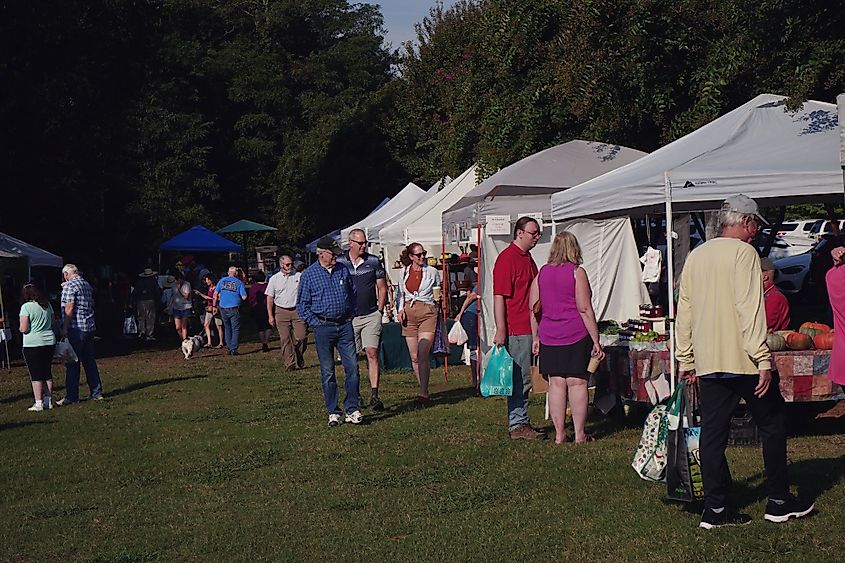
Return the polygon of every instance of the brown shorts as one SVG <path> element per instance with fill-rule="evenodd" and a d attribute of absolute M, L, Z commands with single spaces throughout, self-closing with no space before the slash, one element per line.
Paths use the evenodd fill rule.
<path fill-rule="evenodd" d="M 411 336 L 415 337 L 422 333 L 434 333 L 436 329 L 437 316 L 438 314 L 436 305 L 416 301 L 409 305 L 406 305 L 403 309 L 406 315 L 406 321 L 402 329 L 402 335 L 406 337 Z"/>

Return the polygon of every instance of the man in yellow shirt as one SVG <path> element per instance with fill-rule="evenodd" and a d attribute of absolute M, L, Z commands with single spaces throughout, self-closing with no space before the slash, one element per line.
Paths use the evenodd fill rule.
<path fill-rule="evenodd" d="M 734 524 L 747 524 L 752 518 L 746 514 L 737 513 L 726 505 L 731 482 L 725 451 L 729 435 L 731 418 L 741 398 L 746 401 L 761 434 L 768 496 L 764 519 L 774 522 L 782 522 L 809 514 L 814 506 L 791 495 L 787 473 L 786 438 L 784 415 L 785 404 L 776 379 L 772 379 L 770 352 L 766 344 L 766 320 L 760 260 L 754 247 L 750 244 L 764 220 L 760 215 L 755 201 L 740 193 L 725 200 L 719 213 L 719 236 L 699 246 L 689 256 L 682 271 L 676 324 L 677 354 L 682 377 L 698 381 L 700 388 L 701 427 L 700 452 L 705 501 L 700 527 L 707 529 Z"/>

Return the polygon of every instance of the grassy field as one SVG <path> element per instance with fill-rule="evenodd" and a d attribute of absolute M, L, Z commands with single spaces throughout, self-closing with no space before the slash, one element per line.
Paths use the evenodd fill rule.
<path fill-rule="evenodd" d="M 816 499 L 816 515 L 779 526 L 761 520 L 765 504 L 760 453 L 754 448 L 729 449 L 739 506 L 756 518 L 742 529 L 698 530 L 699 513 L 664 501 L 665 488 L 639 480 L 628 464 L 639 436 L 639 422 L 591 418 L 591 431 L 600 439 L 588 445 L 512 442 L 506 436 L 504 400 L 471 397 L 466 368 L 451 369 L 446 383 L 441 369 L 434 373 L 433 407 L 415 408 L 413 374 L 387 374 L 381 394 L 389 410 L 376 414 L 366 410 L 367 425 L 327 428 L 313 347 L 306 370 L 289 375 L 280 368 L 279 353 L 261 354 L 256 343 L 246 343 L 240 357 L 223 357 L 217 350 L 186 362 L 173 346 L 99 360 L 107 398 L 39 413 L 26 412 L 32 400 L 25 368 L 16 368 L 0 377 L 0 484 L 0 561 L 86 560 L 91 561 L 213 560 L 460 561 L 708 560 L 719 561 L 845 561 L 845 491 L 844 418 L 819 420 L 789 444 L 791 478 L 799 492 Z M 542 425 L 542 402 L 535 396 L 530 409 L 534 421 Z M 56 368 L 57 384 L 64 381 L 63 369 Z"/>

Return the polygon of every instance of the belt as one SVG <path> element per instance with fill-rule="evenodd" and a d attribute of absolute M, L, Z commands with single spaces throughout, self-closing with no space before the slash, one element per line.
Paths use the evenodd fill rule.
<path fill-rule="evenodd" d="M 237 310 L 240 308 L 238 307 L 219 307 L 220 309 L 225 310 Z"/>
<path fill-rule="evenodd" d="M 290 311 L 295 311 L 296 309 L 296 307 L 283 307 L 276 305 L 276 308 L 285 310 Z"/>
<path fill-rule="evenodd" d="M 351 319 L 348 316 L 331 318 L 323 316 L 324 315 L 315 314 L 318 320 L 324 322 L 328 322 L 336 324 L 342 324 Z"/>

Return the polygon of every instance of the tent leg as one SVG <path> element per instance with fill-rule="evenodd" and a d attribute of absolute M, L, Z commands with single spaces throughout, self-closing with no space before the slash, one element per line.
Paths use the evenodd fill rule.
<path fill-rule="evenodd" d="M 442 278 L 442 284 L 446 286 L 441 288 L 443 326 L 443 330 L 446 330 L 446 320 L 447 322 L 450 306 L 450 285 L 451 285 L 445 259 L 443 257 L 445 254 L 445 238 L 441 233 L 441 259 L 443 275 Z M 448 383 L 448 354 L 444 359 L 444 381 Z"/>
<path fill-rule="evenodd" d="M 669 346 L 670 380 L 670 388 L 674 390 L 676 383 L 675 352 L 675 333 L 674 329 L 675 315 L 674 290 L 674 268 L 673 247 L 674 245 L 671 188 L 668 172 L 664 172 L 664 179 L 665 204 L 666 222 L 667 260 L 667 282 L 669 325 Z"/>

